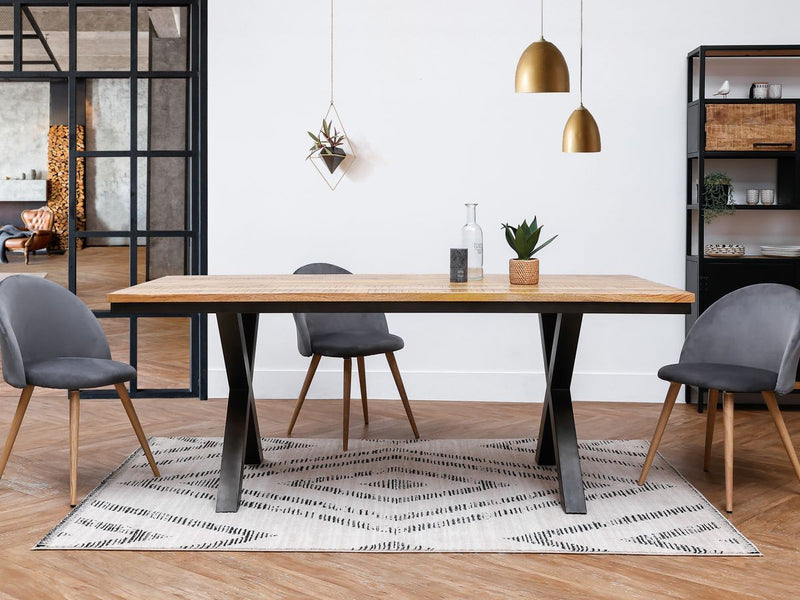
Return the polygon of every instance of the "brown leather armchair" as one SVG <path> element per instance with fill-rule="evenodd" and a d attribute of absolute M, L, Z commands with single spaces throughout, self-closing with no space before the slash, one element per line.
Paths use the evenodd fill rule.
<path fill-rule="evenodd" d="M 12 238 L 5 241 L 5 248 L 10 251 L 20 251 L 24 252 L 25 264 L 29 264 L 29 255 L 30 253 L 43 248 L 47 249 L 51 241 L 53 235 L 52 230 L 54 217 L 49 207 L 45 206 L 37 209 L 31 209 L 22 211 L 21 218 L 24 224 L 24 228 L 34 233 L 30 237 L 18 238 Z"/>

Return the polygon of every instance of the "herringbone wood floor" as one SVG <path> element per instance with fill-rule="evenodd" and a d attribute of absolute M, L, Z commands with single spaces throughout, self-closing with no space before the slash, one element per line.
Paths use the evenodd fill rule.
<path fill-rule="evenodd" d="M 734 524 L 764 552 L 764 558 L 720 558 L 480 554 L 192 553 L 30 551 L 31 546 L 68 512 L 67 405 L 64 397 L 34 396 L 4 478 L 0 483 L 0 598 L 443 598 L 795 598 L 800 585 L 798 540 L 800 536 L 800 490 L 766 411 L 739 411 L 736 416 L 737 452 Z M 539 405 L 526 404 L 411 401 L 423 437 L 514 437 L 531 435 L 537 429 Z M 119 402 L 107 400 L 85 401 L 82 413 L 80 477 L 81 494 L 89 492 L 137 446 Z M 677 405 L 662 446 L 662 453 L 719 508 L 724 502 L 721 439 L 715 443 L 712 472 L 702 473 L 703 418 L 691 406 Z M 224 400 L 140 400 L 134 401 L 147 435 L 222 435 Z M 581 402 L 575 407 L 580 438 L 649 438 L 660 406 L 652 404 L 597 403 Z M 399 401 L 372 401 L 369 429 L 360 424 L 359 403 L 354 403 L 351 436 L 408 437 L 409 428 Z M 297 437 L 340 437 L 341 401 L 308 400 L 294 432 Z M 291 413 L 292 400 L 262 401 L 258 405 L 262 435 L 283 436 Z M 6 395 L 0 398 L 0 433 L 6 434 L 16 398 Z M 787 412 L 788 428 L 800 440 L 800 411 Z"/>
<path fill-rule="evenodd" d="M 766 411 L 737 411 L 736 420 L 735 512 L 729 519 L 765 553 L 762 558 L 724 558 L 486 554 L 210 553 L 49 551 L 30 551 L 31 547 L 68 512 L 68 411 L 65 393 L 36 391 L 0 487 L 0 598 L 102 598 L 344 598 L 459 598 L 470 599 L 551 598 L 709 598 L 797 598 L 799 586 L 800 489 Z M 411 401 L 422 437 L 527 437 L 538 431 L 540 405 L 527 404 Z M 86 400 L 81 413 L 80 495 L 89 492 L 137 446 L 119 401 Z M 692 406 L 677 405 L 662 444 L 662 453 L 720 509 L 724 498 L 720 425 L 710 474 L 702 472 L 703 417 Z M 146 433 L 151 436 L 223 434 L 225 400 L 134 400 Z M 579 402 L 575 410 L 579 438 L 650 439 L 661 405 Z M 360 425 L 360 403 L 354 401 L 351 436 L 406 438 L 411 434 L 400 402 L 372 401 L 369 428 Z M 295 437 L 340 437 L 341 401 L 308 400 L 295 429 Z M 153 384 L 165 385 L 180 366 L 173 345 L 183 338 L 179 328 L 167 329 L 168 336 L 146 335 L 139 338 L 142 350 L 159 369 L 152 370 Z M 126 258 L 117 249 L 105 254 L 91 249 L 82 251 L 83 260 L 96 260 L 96 268 L 84 289 L 84 298 L 91 303 L 102 301 L 102 292 L 126 285 L 114 265 Z M 257 402 L 262 435 L 283 436 L 291 414 L 293 400 L 261 400 Z M 0 387 L 0 443 L 5 440 L 18 394 L 3 383 Z M 800 445 L 800 411 L 786 412 L 788 429 Z M 48 270 L 50 278 L 60 280 L 55 261 L 37 255 L 34 268 Z M 124 333 L 112 332 L 112 347 L 124 349 Z M 12 264 L 1 270 L 22 270 Z"/>

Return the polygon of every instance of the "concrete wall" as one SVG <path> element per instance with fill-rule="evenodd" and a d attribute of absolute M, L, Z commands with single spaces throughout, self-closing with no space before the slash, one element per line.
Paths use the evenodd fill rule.
<path fill-rule="evenodd" d="M 209 264 L 211 273 L 288 273 L 304 263 L 323 259 L 362 273 L 447 273 L 449 248 L 464 220 L 464 202 L 478 202 L 478 222 L 483 226 L 486 272 L 504 273 L 509 255 L 499 223 L 538 216 L 548 234 L 560 237 L 541 253 L 542 273 L 629 273 L 677 286 L 684 284 L 686 129 L 686 53 L 701 44 L 796 44 L 800 5 L 796 0 L 722 0 L 651 2 L 636 0 L 585 1 L 584 102 L 599 123 L 604 150 L 597 155 L 562 154 L 561 139 L 564 123 L 578 104 L 579 46 L 579 0 L 545 2 L 544 36 L 560 48 L 569 64 L 573 91 L 568 94 L 514 94 L 514 72 L 520 53 L 539 36 L 539 4 L 525 0 L 488 1 L 408 0 L 393 3 L 344 0 L 336 3 L 336 103 L 358 158 L 337 190 L 331 193 L 305 156 L 308 144 L 306 130 L 316 128 L 328 105 L 330 4 L 325 0 L 298 3 L 273 0 L 209 1 Z M 407 347 L 397 355 L 410 396 L 423 399 L 539 400 L 544 388 L 537 319 L 520 315 L 388 315 L 391 330 L 404 337 Z M 584 319 L 573 388 L 575 399 L 661 401 L 666 388 L 654 373 L 677 358 L 684 337 L 682 316 L 590 316 Z M 289 315 L 262 315 L 255 378 L 257 398 L 290 397 L 297 395 L 308 363 L 297 354 L 293 321 Z M 341 361 L 326 360 L 310 391 L 313 396 L 338 397 L 341 392 Z M 214 324 L 210 325 L 210 396 L 222 396 L 228 391 Z M 367 359 L 372 395 L 396 398 L 384 360 Z M 760 81 L 764 75 L 756 64 L 741 81 Z M 246 235 L 232 235 L 231 223 L 249 222 Z M 792 73 L 768 75 L 768 80 L 797 78 L 797 62 Z M 709 86 L 727 78 L 723 65 Z"/>
<path fill-rule="evenodd" d="M 151 159 L 149 163 L 149 179 L 148 212 L 149 228 L 153 230 L 182 230 L 186 228 L 187 210 L 186 159 L 173 157 Z M 186 150 L 187 96 L 188 85 L 185 79 L 152 79 L 150 83 L 150 149 L 155 150 Z M 186 243 L 183 238 L 149 238 L 147 258 L 147 280 L 169 275 L 183 275 L 185 271 Z M 168 28 L 162 32 L 176 37 L 160 37 L 154 34 L 150 42 L 150 69 L 156 71 L 178 71 L 186 68 L 187 54 L 187 15 L 184 9 L 180 30 L 184 33 L 181 38 L 175 30 Z M 168 19 L 172 17 L 171 12 L 162 13 Z"/>
<path fill-rule="evenodd" d="M 128 230 L 130 226 L 130 160 L 126 158 L 86 158 L 86 208 L 87 230 Z M 130 85 L 127 79 L 96 79 L 86 81 L 86 150 L 128 150 L 130 146 Z M 138 144 L 141 149 L 147 149 L 147 82 L 140 82 L 138 93 Z M 147 180 L 146 161 L 140 160 L 137 187 L 138 206 L 137 213 L 140 229 L 146 229 L 147 208 L 146 203 Z M 86 241 L 91 245 L 127 245 L 127 238 L 92 238 Z"/>
<path fill-rule="evenodd" d="M 49 127 L 49 84 L 37 82 L 29 83 L 8 82 L 0 82 L 0 160 L 0 180 L 8 176 L 14 179 L 20 178 L 23 171 L 29 178 L 29 171 L 34 168 L 39 174 L 39 178 L 46 179 L 47 161 L 47 135 Z"/>
<path fill-rule="evenodd" d="M 32 83 L 7 82 L 0 82 L 0 181 L 0 186 L 8 187 L 7 193 L 11 193 L 12 185 L 3 183 L 7 176 L 17 180 L 24 172 L 29 179 L 31 169 L 37 170 L 37 178 L 47 179 L 47 135 L 49 127 L 49 84 L 36 82 Z M 47 201 L 44 195 L 42 200 L 30 203 L 12 202 L 0 202 L 0 225 L 9 223 L 21 226 L 20 211 L 41 205 Z M 22 185 L 26 189 L 30 187 L 25 181 L 14 181 L 13 187 L 18 190 Z"/>

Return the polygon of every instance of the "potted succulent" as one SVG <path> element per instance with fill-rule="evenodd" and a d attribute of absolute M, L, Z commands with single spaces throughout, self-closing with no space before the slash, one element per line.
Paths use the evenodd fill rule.
<path fill-rule="evenodd" d="M 332 128 L 332 123 L 323 118 L 321 127 L 317 135 L 309 131 L 307 132 L 314 142 L 306 159 L 310 158 L 316 154 L 322 158 L 330 172 L 333 173 L 347 156 L 346 152 L 341 147 L 345 139 L 345 135 Z"/>
<path fill-rule="evenodd" d="M 537 246 L 542 228 L 542 226 L 537 226 L 537 220 L 535 216 L 530 225 L 524 220 L 522 224 L 515 227 L 506 224 L 502 224 L 508 244 L 517 253 L 517 258 L 509 259 L 509 278 L 511 284 L 530 285 L 538 284 L 539 278 L 539 262 L 537 258 L 533 258 L 534 254 L 553 241 L 557 235 Z"/>
<path fill-rule="evenodd" d="M 725 214 L 734 214 L 734 208 L 730 203 L 732 196 L 733 188 L 730 177 L 726 174 L 721 172 L 708 173 L 704 178 L 703 209 L 705 222 L 709 223 L 718 216 Z"/>

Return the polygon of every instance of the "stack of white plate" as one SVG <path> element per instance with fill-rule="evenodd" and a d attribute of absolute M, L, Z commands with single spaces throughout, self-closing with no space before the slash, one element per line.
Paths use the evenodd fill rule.
<path fill-rule="evenodd" d="M 760 246 L 761 253 L 766 256 L 785 257 L 800 257 L 800 246 Z"/>

